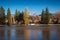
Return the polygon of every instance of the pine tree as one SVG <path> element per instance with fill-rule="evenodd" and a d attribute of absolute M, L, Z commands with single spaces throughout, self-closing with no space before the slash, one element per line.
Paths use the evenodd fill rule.
<path fill-rule="evenodd" d="M 15 16 L 18 16 L 19 14 L 19 12 L 16 8 Z"/>
<path fill-rule="evenodd" d="M 12 25 L 12 21 L 11 14 L 10 8 L 9 7 L 7 13 L 8 25 L 12 26 L 10 25 Z"/>
<path fill-rule="evenodd" d="M 24 13 L 23 16 L 25 25 L 26 24 L 30 23 L 29 22 L 29 17 L 28 8 L 26 8 Z"/>
<path fill-rule="evenodd" d="M 23 21 L 23 12 L 19 14 L 19 20 L 20 22 Z"/>
<path fill-rule="evenodd" d="M 3 7 L 1 5 L 0 10 L 0 24 L 5 24 L 5 11 Z"/>
<path fill-rule="evenodd" d="M 44 18 L 45 20 L 44 15 L 44 10 L 42 10 L 41 18 L 41 22 L 44 23 Z"/>
<path fill-rule="evenodd" d="M 16 9 L 15 16 L 15 21 L 18 21 L 19 23 L 19 16 L 20 12 Z"/>
<path fill-rule="evenodd" d="M 49 16 L 50 18 L 48 8 L 46 8 L 46 12 L 45 19 L 45 24 L 48 24 L 50 19 Z"/>

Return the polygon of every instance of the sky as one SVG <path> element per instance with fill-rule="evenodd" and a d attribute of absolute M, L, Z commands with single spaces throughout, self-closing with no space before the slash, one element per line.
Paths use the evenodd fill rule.
<path fill-rule="evenodd" d="M 45 10 L 47 6 L 48 8 L 50 13 L 54 13 L 58 11 L 60 11 L 60 0 L 0 0 L 0 6 L 3 6 L 5 10 L 5 14 L 7 14 L 7 11 L 9 7 L 11 11 L 11 14 L 15 14 L 15 11 L 16 9 L 21 12 L 26 10 L 25 9 L 27 6 L 28 8 L 29 14 L 32 15 L 33 15 L 35 11 L 36 14 L 41 14 L 43 8 Z"/>

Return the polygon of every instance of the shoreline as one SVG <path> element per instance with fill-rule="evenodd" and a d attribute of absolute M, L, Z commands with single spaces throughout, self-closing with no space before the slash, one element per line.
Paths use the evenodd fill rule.
<path fill-rule="evenodd" d="M 26 24 L 14 24 L 14 25 L 26 25 Z M 39 24 L 39 25 L 48 25 L 48 24 Z M 50 25 L 55 25 L 55 24 L 50 24 Z M 56 25 L 59 25 L 59 24 L 56 24 Z M 7 24 L 5 24 L 6 26 Z M 2 26 L 1 24 L 0 26 Z M 34 24 L 37 25 L 37 24 Z M 12 25 L 13 25 L 13 24 Z M 28 25 L 28 24 L 27 25 Z"/>

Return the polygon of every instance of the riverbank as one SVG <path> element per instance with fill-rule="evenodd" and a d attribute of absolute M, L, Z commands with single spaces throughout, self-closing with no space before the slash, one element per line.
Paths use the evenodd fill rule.
<path fill-rule="evenodd" d="M 1 30 L 9 29 L 8 30 L 15 28 L 13 29 L 20 30 L 31 29 L 36 30 L 34 29 L 38 29 L 41 30 L 39 29 L 47 30 L 51 30 L 51 28 L 55 28 L 60 29 L 60 25 L 58 24 L 54 25 L 56 24 L 52 25 L 47 25 L 43 24 L 37 25 L 38 24 L 34 25 L 26 25 L 28 26 L 23 25 L 19 26 L 15 25 L 10 26 L 6 25 L 0 25 L 1 26 L 0 29 Z M 3 26 L 3 27 L 2 28 L 2 26 Z"/>
<path fill-rule="evenodd" d="M 28 25 L 32 25 L 30 26 L 37 25 L 60 25 L 60 24 L 27 24 Z M 16 26 L 19 25 L 17 26 L 22 26 L 20 25 L 24 26 L 22 25 L 26 26 L 26 24 L 18 24 L 14 26 Z M 6 26 L 4 25 L 0 25 L 1 26 Z M 9 26 L 8 24 L 7 26 Z M 11 26 L 12 26 L 12 25 L 11 24 Z"/>

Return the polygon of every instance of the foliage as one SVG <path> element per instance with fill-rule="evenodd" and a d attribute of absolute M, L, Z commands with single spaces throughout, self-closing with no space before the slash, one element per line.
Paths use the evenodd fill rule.
<path fill-rule="evenodd" d="M 18 17 L 19 17 L 20 21 L 19 19 L 20 22 L 23 21 L 23 13 L 24 12 L 20 13 Z"/>
<path fill-rule="evenodd" d="M 19 17 L 19 13 L 16 8 L 15 17 L 15 21 L 19 21 L 18 18 L 19 20 L 18 15 Z"/>
<path fill-rule="evenodd" d="M 23 23 L 23 12 L 17 11 L 19 10 L 16 10 L 15 15 L 15 21 L 17 21 L 17 24 L 19 22 Z"/>
<path fill-rule="evenodd" d="M 24 23 L 27 24 L 29 23 L 29 16 L 28 9 L 26 7 L 24 14 L 23 15 Z"/>
<path fill-rule="evenodd" d="M 5 11 L 3 7 L 1 5 L 0 10 L 0 24 L 5 24 Z"/>
<path fill-rule="evenodd" d="M 10 8 L 9 7 L 7 13 L 8 25 L 12 25 L 12 21 L 11 14 Z"/>
<path fill-rule="evenodd" d="M 41 19 L 41 23 L 44 23 L 44 10 L 42 10 Z"/>
<path fill-rule="evenodd" d="M 43 24 L 48 24 L 51 16 L 51 12 L 50 14 L 47 7 L 45 12 L 43 9 L 42 11 L 41 20 Z"/>
<path fill-rule="evenodd" d="M 45 15 L 46 13 L 45 18 L 45 24 L 48 24 L 49 22 L 50 17 L 49 19 L 49 12 L 47 7 L 46 10 Z"/>

